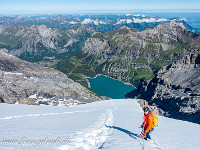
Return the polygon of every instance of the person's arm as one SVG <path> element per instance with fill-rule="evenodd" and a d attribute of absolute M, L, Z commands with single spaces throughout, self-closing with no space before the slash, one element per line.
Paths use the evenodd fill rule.
<path fill-rule="evenodd" d="M 145 127 L 146 123 L 145 119 L 143 123 L 141 126 L 141 128 Z"/>

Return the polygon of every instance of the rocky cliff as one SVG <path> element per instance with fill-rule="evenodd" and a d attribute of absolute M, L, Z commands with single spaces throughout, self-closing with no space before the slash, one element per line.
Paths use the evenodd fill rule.
<path fill-rule="evenodd" d="M 5 54 L 7 53 L 0 52 L 0 101 L 13 104 L 16 103 L 34 104 L 61 105 L 65 106 L 66 105 L 70 105 L 74 104 L 91 102 L 96 101 L 101 99 L 91 91 L 83 87 L 79 84 L 70 79 L 64 74 L 54 69 L 46 68 L 21 60 L 11 55 Z"/>
<path fill-rule="evenodd" d="M 145 62 L 150 63 L 154 60 L 154 58 L 158 57 L 162 55 L 161 53 L 168 50 L 179 49 L 183 49 L 184 48 L 189 50 L 194 49 L 194 50 L 199 49 L 199 44 L 200 38 L 199 34 L 186 30 L 183 23 L 171 22 L 169 23 L 161 24 L 153 28 L 149 28 L 143 31 L 139 31 L 136 29 L 131 29 L 127 27 L 122 27 L 117 30 L 105 33 L 104 34 L 100 33 L 93 34 L 93 36 L 87 40 L 83 49 L 85 53 L 97 54 L 102 56 L 102 60 L 109 59 L 113 60 L 120 59 L 128 61 L 128 63 L 136 61 L 139 58 L 144 57 L 144 59 L 141 63 L 145 64 Z"/>
<path fill-rule="evenodd" d="M 24 26 L 20 25 L 18 26 L 0 26 L 0 50 L 27 60 L 29 59 L 34 61 L 41 60 L 47 56 L 54 56 L 60 57 L 64 54 L 63 58 L 64 57 L 72 53 L 76 53 L 77 51 L 81 51 L 81 48 L 88 36 L 89 37 L 93 32 L 94 34 L 94 29 L 90 27 L 82 26 L 84 25 L 78 26 L 72 26 L 64 30 L 62 30 L 55 28 L 48 28 L 44 25 L 36 25 Z"/>
<path fill-rule="evenodd" d="M 180 119 L 191 121 L 200 124 L 200 119 L 199 121 L 200 115 L 200 54 L 190 54 L 183 56 L 183 58 L 177 62 L 163 68 L 159 71 L 157 77 L 147 82 L 143 82 L 139 85 L 137 90 L 133 91 L 126 96 L 129 97 L 136 97 L 146 99 L 151 104 L 156 105 L 160 108 L 165 111 L 165 115 L 174 117 Z"/>

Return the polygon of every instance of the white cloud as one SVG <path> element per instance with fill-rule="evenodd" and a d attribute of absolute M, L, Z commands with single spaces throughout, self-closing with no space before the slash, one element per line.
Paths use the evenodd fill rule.
<path fill-rule="evenodd" d="M 85 18 L 82 22 L 82 24 L 87 24 L 94 23 L 96 25 L 102 24 L 106 24 L 107 23 L 97 19 L 96 20 L 88 18 L 86 20 Z"/>
<path fill-rule="evenodd" d="M 119 19 L 116 24 L 121 24 L 128 23 L 126 24 L 133 23 L 145 23 L 143 22 L 148 23 L 158 22 L 162 22 L 169 21 L 167 19 L 163 18 L 144 18 L 140 19 L 136 18 L 131 18 L 133 19 Z"/>
<path fill-rule="evenodd" d="M 167 19 L 161 18 L 158 19 L 154 18 L 145 18 L 141 19 L 133 18 L 133 22 L 136 23 L 141 23 L 146 22 L 147 23 L 158 22 L 162 22 L 167 21 Z"/>
<path fill-rule="evenodd" d="M 139 15 L 134 15 L 132 16 L 139 17 L 142 16 L 140 17 L 145 17 L 145 15 L 137 14 Z"/>

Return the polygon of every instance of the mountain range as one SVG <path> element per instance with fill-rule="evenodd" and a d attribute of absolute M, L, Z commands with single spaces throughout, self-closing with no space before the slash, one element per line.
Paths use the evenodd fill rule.
<path fill-rule="evenodd" d="M 136 96 L 147 100 L 150 104 L 158 106 L 162 115 L 183 119 L 198 123 L 199 113 L 199 85 L 198 70 L 200 47 L 200 34 L 192 31 L 194 29 L 183 20 L 179 18 L 172 18 L 170 21 L 163 18 L 140 16 L 126 16 L 106 19 L 90 17 L 68 18 L 63 17 L 47 18 L 29 18 L 31 19 L 1 17 L 0 36 L 0 51 L 6 52 L 1 54 L 1 94 L 0 98 L 1 102 L 14 103 L 47 104 L 56 105 L 68 105 L 94 101 L 102 99 L 89 90 L 85 77 L 94 77 L 100 73 L 133 85 L 138 89 L 126 95 L 130 97 Z M 47 61 L 56 61 L 55 68 L 61 72 L 43 67 L 23 61 L 9 54 L 15 55 L 20 58 L 30 62 Z M 37 19 L 39 25 L 32 25 Z M 60 25 L 67 25 L 63 27 L 57 26 L 56 22 Z M 82 86 L 74 81 L 81 83 Z"/>
<path fill-rule="evenodd" d="M 154 26 L 160 23 L 170 21 L 170 19 L 161 18 L 157 17 L 153 17 L 142 15 L 68 15 L 66 16 L 46 16 L 26 17 L 19 16 L 15 17 L 11 17 L 5 16 L 0 17 L 0 24 L 4 26 L 15 25 L 45 25 L 49 28 L 54 28 L 65 29 L 73 25 L 87 25 L 93 27 L 97 31 L 102 32 L 106 32 L 112 30 L 118 29 L 120 27 L 124 25 L 127 25 L 128 27 L 137 28 L 140 30 L 142 30 L 148 27 Z M 178 18 L 172 18 L 173 20 L 177 20 L 181 21 L 185 19 Z"/>
<path fill-rule="evenodd" d="M 62 61 L 57 64 L 57 69 L 58 69 L 67 74 L 74 75 L 83 74 L 87 76 L 93 77 L 99 74 L 104 74 L 116 79 L 133 84 L 137 87 L 139 84 L 141 79 L 146 80 L 152 79 L 161 68 L 180 59 L 184 54 L 189 53 L 199 53 L 199 46 L 200 38 L 199 34 L 189 31 L 185 27 L 183 23 L 179 22 L 168 22 L 170 23 L 161 24 L 155 27 L 146 29 L 142 31 L 138 31 L 137 29 L 131 29 L 124 26 L 116 30 L 103 33 L 95 33 L 89 38 L 87 40 L 81 52 L 73 56 Z"/>
<path fill-rule="evenodd" d="M 195 29 L 185 22 L 184 19 L 178 18 L 167 19 L 163 18 L 146 16 L 142 15 L 120 15 L 96 16 L 87 16 L 89 15 L 81 16 L 74 16 L 63 16 L 49 17 L 45 16 L 37 17 L 8 17 L 4 16 L 0 17 L 0 50 L 19 57 L 22 59 L 33 62 L 48 60 L 46 61 L 64 59 L 66 56 L 69 57 L 81 51 L 84 46 L 85 41 L 95 32 L 99 32 L 103 33 L 116 30 L 124 26 L 128 27 L 132 29 L 135 28 L 140 31 L 144 30 L 151 27 L 168 22 L 176 21 L 177 22 L 182 22 L 185 28 L 189 30 L 195 31 Z"/>
<path fill-rule="evenodd" d="M 50 57 L 54 57 L 54 59 L 57 59 L 64 58 L 69 55 L 72 55 L 80 51 L 80 47 L 84 44 L 84 40 L 86 40 L 94 31 L 94 29 L 90 27 L 82 26 L 72 26 L 65 30 L 62 30 L 54 28 L 48 28 L 44 25 L 34 25 L 28 26 L 17 25 L 13 26 L 0 26 L 0 45 L 1 51 L 3 51 L 29 61 L 34 61 L 32 62 L 40 61 L 46 58 Z"/>

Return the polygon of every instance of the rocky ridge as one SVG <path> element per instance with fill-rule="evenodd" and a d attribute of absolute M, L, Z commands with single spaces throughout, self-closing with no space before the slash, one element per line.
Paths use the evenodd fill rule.
<path fill-rule="evenodd" d="M 147 58 L 148 61 L 152 61 L 154 57 L 158 56 L 161 51 L 171 50 L 181 45 L 188 49 L 190 48 L 197 49 L 199 48 L 199 44 L 200 38 L 199 34 L 186 30 L 183 23 L 172 22 L 166 23 L 158 25 L 153 28 L 149 28 L 143 31 L 139 31 L 136 29 L 131 29 L 125 26 L 122 27 L 117 30 L 108 32 L 103 34 L 99 33 L 95 33 L 92 37 L 87 40 L 83 49 L 85 53 L 99 54 L 105 59 L 112 58 L 112 56 L 119 57 L 124 56 L 123 60 L 128 59 L 129 61 L 133 61 L 133 58 L 139 58 L 139 55 L 143 54 L 143 56 Z"/>
<path fill-rule="evenodd" d="M 54 69 L 49 68 L 45 68 L 32 63 L 27 62 L 19 59 L 14 56 L 6 54 L 7 53 L 0 52 L 0 96 L 1 102 L 4 102 L 13 104 L 17 103 L 36 104 L 57 105 L 66 106 L 75 104 L 91 102 L 101 100 L 96 94 L 70 79 L 64 74 Z"/>
<path fill-rule="evenodd" d="M 33 57 L 37 57 L 38 56 L 43 55 L 43 57 L 48 56 L 54 56 L 65 53 L 71 53 L 74 51 L 81 51 L 81 47 L 79 50 L 72 48 L 76 46 L 81 46 L 81 43 L 94 32 L 94 29 L 90 27 L 82 26 L 84 25 L 78 26 L 71 26 L 71 27 L 64 30 L 62 30 L 55 28 L 48 28 L 44 25 L 35 25 L 25 26 L 19 25 L 17 26 L 0 26 L 0 51 L 3 51 L 16 56 L 21 56 L 21 58 Z"/>

